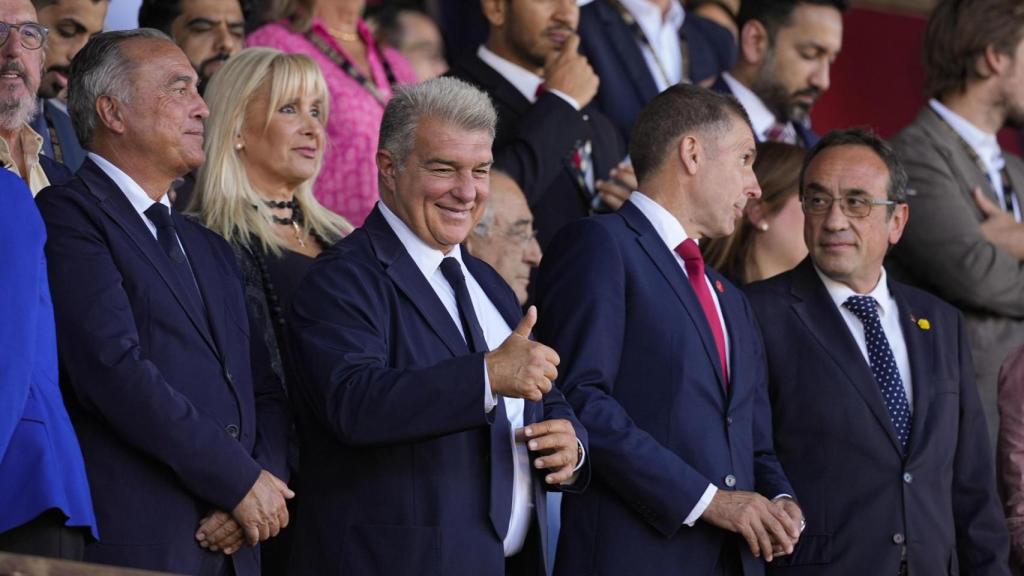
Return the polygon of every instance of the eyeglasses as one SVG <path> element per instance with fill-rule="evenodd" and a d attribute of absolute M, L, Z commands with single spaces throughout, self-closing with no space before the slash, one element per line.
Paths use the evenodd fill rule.
<path fill-rule="evenodd" d="M 849 196 L 835 197 L 824 194 L 812 194 L 801 197 L 802 210 L 808 214 L 823 215 L 831 212 L 834 202 L 838 199 L 841 212 L 845 215 L 852 218 L 865 218 L 870 214 L 873 206 L 888 206 L 897 205 L 896 201 L 876 199 L 862 196 Z"/>
<path fill-rule="evenodd" d="M 533 229 L 518 228 L 518 229 L 509 230 L 500 232 L 506 237 L 520 245 L 525 245 L 534 240 L 539 232 Z"/>
<path fill-rule="evenodd" d="M 37 50 L 43 46 L 48 36 L 48 28 L 40 24 L 32 22 L 28 22 L 20 24 L 11 24 L 4 22 L 0 22 L 0 47 L 5 45 L 11 34 L 11 30 L 16 30 L 20 38 L 21 46 L 28 50 Z"/>

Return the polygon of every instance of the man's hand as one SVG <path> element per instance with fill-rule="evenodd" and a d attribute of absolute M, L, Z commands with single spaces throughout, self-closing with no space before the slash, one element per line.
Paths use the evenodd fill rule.
<path fill-rule="evenodd" d="M 638 189 L 638 182 L 632 165 L 627 162 L 622 162 L 611 170 L 606 180 L 599 180 L 594 184 L 601 198 L 602 202 L 612 210 L 618 210 L 629 198 L 632 192 Z"/>
<path fill-rule="evenodd" d="M 772 500 L 772 504 L 777 507 L 782 509 L 798 528 L 799 534 L 802 534 L 805 526 L 805 521 L 802 511 L 797 503 L 791 498 L 787 496 L 781 496 Z M 776 557 L 786 555 L 786 553 L 778 543 L 773 544 L 773 550 Z"/>
<path fill-rule="evenodd" d="M 586 107 L 596 95 L 600 81 L 585 57 L 578 53 L 578 49 L 580 41 L 578 34 L 573 33 L 564 44 L 561 50 L 550 52 L 545 60 L 543 72 L 544 86 L 550 90 L 556 90 L 571 97 L 582 107 Z"/>
<path fill-rule="evenodd" d="M 558 355 L 553 349 L 527 339 L 537 319 L 536 306 L 531 306 L 527 313 L 513 332 L 497 349 L 485 355 L 485 362 L 492 392 L 507 397 L 538 401 L 551 389 L 551 383 L 557 376 Z"/>
<path fill-rule="evenodd" d="M 262 470 L 254 485 L 231 513 L 244 532 L 245 538 L 250 545 L 254 545 L 278 534 L 280 529 L 288 525 L 289 516 L 285 500 L 294 497 L 294 492 L 282 481 L 266 470 Z"/>
<path fill-rule="evenodd" d="M 240 526 L 229 513 L 219 510 L 215 510 L 201 520 L 195 536 L 201 547 L 214 551 L 221 551 L 226 555 L 231 555 L 239 550 L 244 540 L 244 534 Z"/>
<path fill-rule="evenodd" d="M 986 196 L 980 187 L 975 187 L 972 191 L 972 195 L 978 207 L 981 211 L 985 219 L 980 226 L 983 236 L 992 244 L 1014 255 L 1017 259 L 1024 260 L 1024 224 L 1018 223 L 1014 218 L 1012 214 L 1003 210 Z"/>
<path fill-rule="evenodd" d="M 529 452 L 541 454 L 534 461 L 534 466 L 538 469 L 546 469 L 551 472 L 544 477 L 547 484 L 557 485 L 570 480 L 579 461 L 579 447 L 574 429 L 568 420 L 558 419 L 544 421 L 532 424 L 516 431 L 516 442 L 526 441 Z"/>
<path fill-rule="evenodd" d="M 782 507 L 758 494 L 749 492 L 719 490 L 703 514 L 702 519 L 718 527 L 740 534 L 747 542 L 753 555 L 770 562 L 776 555 L 791 554 L 800 535 L 799 522 L 794 520 Z M 775 551 L 773 544 L 781 547 L 781 554 Z"/>

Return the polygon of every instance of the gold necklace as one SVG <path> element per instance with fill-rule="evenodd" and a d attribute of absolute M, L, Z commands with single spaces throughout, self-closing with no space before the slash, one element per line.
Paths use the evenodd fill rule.
<path fill-rule="evenodd" d="M 354 42 L 359 40 L 359 35 L 357 31 L 349 32 L 338 31 L 329 27 L 324 26 L 331 36 L 342 42 Z"/>

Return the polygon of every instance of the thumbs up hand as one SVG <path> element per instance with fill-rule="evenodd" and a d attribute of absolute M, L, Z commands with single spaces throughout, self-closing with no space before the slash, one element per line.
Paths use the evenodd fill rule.
<path fill-rule="evenodd" d="M 539 343 L 529 340 L 529 335 L 537 319 L 536 307 L 532 305 L 517 327 L 497 349 L 485 355 L 485 361 L 492 392 L 503 396 L 538 401 L 551 389 L 552 382 L 557 376 L 558 354 L 552 349 Z"/>

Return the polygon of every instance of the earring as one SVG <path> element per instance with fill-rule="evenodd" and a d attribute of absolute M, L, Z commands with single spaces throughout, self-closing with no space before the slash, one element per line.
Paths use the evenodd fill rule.
<path fill-rule="evenodd" d="M 758 227 L 759 230 L 763 232 L 767 232 L 769 230 L 769 226 L 767 222 L 762 222 Z"/>
<path fill-rule="evenodd" d="M 244 148 L 244 144 L 239 142 L 240 143 L 236 143 L 234 147 L 236 151 L 240 151 Z"/>

